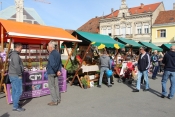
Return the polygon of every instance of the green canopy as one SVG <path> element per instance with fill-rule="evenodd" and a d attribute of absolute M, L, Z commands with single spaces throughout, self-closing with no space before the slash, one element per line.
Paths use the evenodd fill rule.
<path fill-rule="evenodd" d="M 172 45 L 173 44 L 162 44 L 161 47 L 162 48 L 166 50 L 169 50 Z"/>
<path fill-rule="evenodd" d="M 126 45 L 128 44 L 134 47 L 140 47 L 143 46 L 133 40 L 128 39 L 120 37 L 117 37 L 118 41 Z"/>
<path fill-rule="evenodd" d="M 76 33 L 82 37 L 84 37 L 84 39 L 88 40 L 93 44 L 96 46 L 103 46 L 104 48 L 104 46 L 108 48 L 115 48 L 113 47 L 117 48 L 117 44 L 120 48 L 124 48 L 124 45 L 121 43 L 116 41 L 112 38 L 110 36 L 99 34 L 92 33 L 79 31 L 75 31 Z"/>
<path fill-rule="evenodd" d="M 152 48 L 152 50 L 163 51 L 163 49 L 158 47 L 155 45 L 151 43 L 147 42 L 141 42 L 141 41 L 138 43 L 147 47 Z"/>

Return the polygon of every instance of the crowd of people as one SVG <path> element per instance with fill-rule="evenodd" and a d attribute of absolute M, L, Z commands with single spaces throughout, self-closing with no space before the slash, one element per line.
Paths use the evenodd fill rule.
<path fill-rule="evenodd" d="M 149 91 L 150 86 L 149 83 L 148 73 L 152 72 L 152 80 L 153 78 L 155 80 L 157 76 L 157 73 L 162 73 L 163 71 L 162 82 L 161 80 L 162 86 L 162 93 L 161 98 L 169 97 L 167 98 L 172 99 L 174 95 L 175 91 L 175 46 L 172 46 L 169 51 L 163 54 L 162 53 L 157 51 L 158 50 L 154 50 L 153 53 L 148 52 L 146 47 L 140 47 L 138 52 L 126 52 L 122 48 L 117 54 L 117 59 L 110 52 L 105 49 L 102 54 L 99 54 L 99 63 L 98 63 L 100 67 L 100 75 L 98 87 L 101 88 L 103 75 L 109 70 L 113 70 L 114 71 L 116 65 L 114 64 L 122 64 L 123 61 L 130 61 L 135 62 L 134 66 L 137 66 L 138 71 L 136 88 L 132 91 L 135 92 L 139 92 L 142 78 L 144 79 L 145 83 L 145 87 L 142 91 Z M 18 43 L 17 42 L 14 46 L 14 51 L 9 52 L 9 65 L 8 74 L 11 82 L 12 88 L 13 110 L 14 111 L 19 111 L 17 112 L 25 111 L 25 109 L 20 107 L 19 103 L 20 97 L 22 94 L 22 74 L 24 70 L 23 62 L 22 61 L 19 55 L 22 49 L 22 44 Z M 49 55 L 47 67 L 47 71 L 49 88 L 51 93 L 52 101 L 47 105 L 51 106 L 55 106 L 58 105 L 61 101 L 61 95 L 59 92 L 58 83 L 58 79 L 57 77 L 61 75 L 61 68 L 62 66 L 61 57 L 60 53 L 56 50 L 56 47 L 54 41 L 50 41 L 47 48 L 49 53 Z M 167 97 L 166 85 L 168 78 L 170 78 L 170 79 L 171 84 L 169 93 Z M 107 87 L 112 87 L 113 81 L 111 83 L 111 79 L 109 76 L 107 77 L 108 81 Z M 83 56 L 82 52 L 79 57 L 81 58 Z M 79 62 L 83 62 L 80 59 Z M 152 67 L 152 71 L 150 70 Z"/>
<path fill-rule="evenodd" d="M 149 72 L 152 72 L 152 77 L 151 77 L 154 81 L 157 77 L 158 72 L 159 73 L 163 73 L 161 82 L 162 86 L 162 93 L 161 97 L 163 98 L 168 97 L 166 98 L 171 99 L 174 97 L 175 89 L 175 46 L 173 45 L 170 49 L 170 51 L 166 52 L 163 55 L 162 52 L 158 52 L 157 50 L 154 50 L 153 53 L 148 52 L 146 47 L 140 47 L 139 49 L 139 53 L 137 54 L 133 54 L 132 56 L 131 52 L 127 52 L 126 55 L 123 51 L 118 54 L 118 58 L 120 58 L 120 61 L 118 61 L 119 63 L 122 61 L 134 61 L 136 62 L 135 66 L 137 66 L 138 71 L 136 87 L 133 91 L 134 92 L 139 92 L 140 90 L 141 83 L 142 78 L 144 79 L 145 83 L 145 89 L 144 87 L 143 91 L 149 91 L 150 86 L 149 84 L 149 80 L 148 75 L 149 77 Z M 112 57 L 110 57 L 109 52 L 108 54 L 107 51 L 103 53 L 100 58 L 100 78 L 98 87 L 101 88 L 101 83 L 104 72 L 107 72 L 107 70 L 111 69 L 112 63 L 111 65 L 110 61 Z M 170 79 L 170 90 L 168 95 L 167 96 L 166 85 L 168 79 Z M 111 78 L 108 78 L 108 87 L 110 86 L 111 88 L 110 79 Z"/>

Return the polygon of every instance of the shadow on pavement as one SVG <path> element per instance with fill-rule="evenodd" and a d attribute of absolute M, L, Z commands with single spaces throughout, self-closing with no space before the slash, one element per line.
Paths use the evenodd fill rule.
<path fill-rule="evenodd" d="M 149 92 L 159 97 L 162 95 L 161 93 L 151 88 L 149 88 Z M 132 84 L 128 84 L 126 81 L 126 83 L 122 83 L 126 85 L 133 90 L 135 89 L 136 85 Z M 143 85 L 141 85 L 141 89 L 144 89 L 146 87 Z"/>
<path fill-rule="evenodd" d="M 1 117 L 9 117 L 11 116 L 7 113 L 4 114 L 0 116 Z"/>
<path fill-rule="evenodd" d="M 19 104 L 20 106 L 21 104 L 21 108 L 22 107 L 29 103 L 32 99 L 31 97 L 31 99 L 21 100 Z"/>

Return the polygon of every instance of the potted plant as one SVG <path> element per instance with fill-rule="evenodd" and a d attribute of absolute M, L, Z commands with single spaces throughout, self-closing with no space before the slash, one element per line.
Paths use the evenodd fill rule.
<path fill-rule="evenodd" d="M 81 80 L 82 83 L 84 87 L 84 89 L 87 89 L 88 83 L 86 79 L 86 78 L 83 77 Z"/>

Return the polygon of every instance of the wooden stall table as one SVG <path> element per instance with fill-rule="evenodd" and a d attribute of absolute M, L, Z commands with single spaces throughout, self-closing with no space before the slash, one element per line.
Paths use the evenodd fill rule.
<path fill-rule="evenodd" d="M 87 76 L 89 72 L 95 72 L 99 71 L 99 66 L 97 65 L 91 65 L 87 66 L 82 66 L 81 68 L 83 73 L 87 73 Z M 98 77 L 93 78 L 95 79 L 90 79 L 90 81 L 98 81 Z"/>

